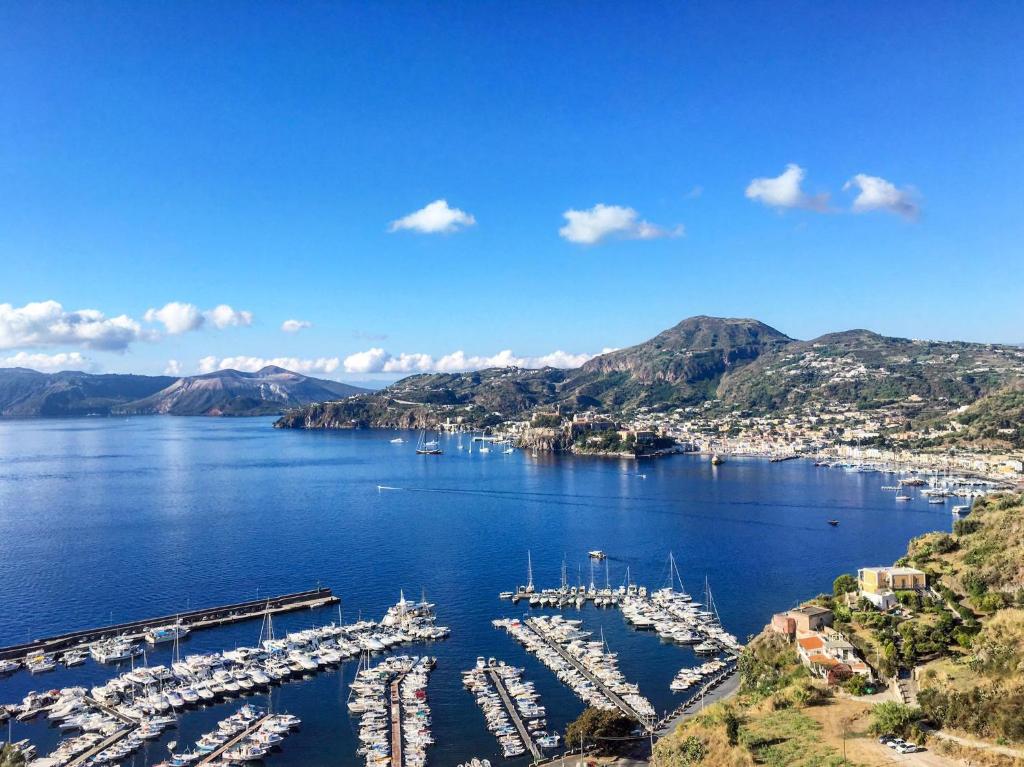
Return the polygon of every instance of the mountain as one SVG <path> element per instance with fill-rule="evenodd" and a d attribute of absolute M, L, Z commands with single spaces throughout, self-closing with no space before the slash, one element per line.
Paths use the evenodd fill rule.
<path fill-rule="evenodd" d="M 640 344 L 601 355 L 573 370 L 500 368 L 465 373 L 413 375 L 377 392 L 291 410 L 275 424 L 283 428 L 429 427 L 451 417 L 481 427 L 557 406 L 569 411 L 590 410 L 628 414 L 641 408 L 665 410 L 702 404 L 719 412 L 735 410 L 768 413 L 811 404 L 850 406 L 868 410 L 896 403 L 913 403 L 912 417 L 927 420 L 964 407 L 1010 387 L 1002 398 L 991 399 L 992 407 L 1020 398 L 1012 382 L 1024 376 L 1024 350 L 1018 347 L 962 342 L 925 341 L 888 337 L 862 329 L 833 333 L 808 341 L 798 341 L 757 320 L 694 316 Z M 1000 420 L 986 411 L 984 422 Z"/>
<path fill-rule="evenodd" d="M 107 374 L 99 375 L 70 371 L 48 374 L 22 368 L 0 369 L 0 416 L 14 417 L 165 413 L 179 415 L 257 415 L 277 413 L 286 409 L 322 400 L 337 399 L 368 391 L 338 382 L 312 378 L 275 367 L 267 367 L 255 373 L 244 373 L 232 370 L 179 379 L 175 377 Z"/>
<path fill-rule="evenodd" d="M 638 345 L 597 356 L 576 370 L 500 368 L 465 373 L 410 376 L 379 392 L 349 399 L 342 403 L 327 403 L 287 413 L 277 424 L 282 427 L 312 428 L 391 427 L 414 428 L 429 426 L 446 417 L 462 417 L 484 426 L 533 409 L 558 405 L 572 410 L 593 409 L 617 411 L 640 407 L 665 407 L 700 403 L 712 398 L 722 376 L 793 342 L 789 337 L 757 320 L 704 317 L 692 317 Z"/>
<path fill-rule="evenodd" d="M 770 355 L 786 347 L 794 340 L 758 320 L 698 316 L 687 319 L 640 344 L 598 356 L 586 363 L 570 377 L 566 390 L 581 404 L 591 404 L 613 409 L 635 406 L 651 406 L 694 404 L 713 398 L 719 382 L 724 375 L 744 367 L 764 355 Z"/>
<path fill-rule="evenodd" d="M 74 371 L 46 374 L 23 368 L 0 369 L 0 416 L 11 417 L 52 416 L 70 416 L 109 413 L 112 407 L 151 395 L 175 381 L 174 377 L 108 374 L 96 375 Z"/>
<path fill-rule="evenodd" d="M 177 379 L 166 387 L 146 397 L 114 408 L 116 414 L 223 415 L 262 415 L 278 413 L 285 409 L 319 401 L 342 399 L 368 390 L 342 383 L 309 377 L 274 366 L 268 366 L 252 373 L 228 370 Z"/>

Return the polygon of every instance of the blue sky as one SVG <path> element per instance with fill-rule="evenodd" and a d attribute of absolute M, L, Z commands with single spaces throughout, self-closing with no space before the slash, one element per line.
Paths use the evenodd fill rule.
<path fill-rule="evenodd" d="M 692 314 L 756 317 L 797 338 L 860 326 L 900 336 L 1024 342 L 1024 237 L 1019 188 L 1024 162 L 1024 9 L 1017 3 L 432 3 L 38 3 L 0 6 L 0 364 L 159 373 L 169 366 L 186 374 L 232 361 L 239 368 L 278 358 L 309 371 L 349 380 L 394 379 L 403 372 L 517 360 L 571 362 L 607 348 L 636 343 Z M 404 228 L 392 223 L 444 199 Z M 310 323 L 295 333 L 280 330 L 289 319 Z"/>

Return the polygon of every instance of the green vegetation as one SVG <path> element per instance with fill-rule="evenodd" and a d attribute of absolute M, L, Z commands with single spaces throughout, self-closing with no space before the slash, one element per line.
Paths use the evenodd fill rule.
<path fill-rule="evenodd" d="M 616 711 L 607 711 L 588 706 L 579 717 L 568 725 L 565 735 L 565 743 L 568 748 L 578 748 L 582 742 L 585 747 L 596 746 L 599 752 L 612 754 L 617 753 L 629 742 L 621 739 L 630 737 L 635 727 L 635 722 Z"/>
<path fill-rule="evenodd" d="M 839 597 L 846 593 L 853 592 L 858 590 L 858 584 L 856 578 L 852 575 L 848 574 L 844 574 L 837 577 L 833 584 L 833 593 L 835 597 Z"/>
<path fill-rule="evenodd" d="M 894 735 L 920 743 L 924 741 L 924 734 L 920 727 L 920 723 L 923 717 L 921 709 L 890 701 L 877 704 L 872 710 L 872 719 L 869 731 L 876 735 Z"/>
<path fill-rule="evenodd" d="M 8 744 L 0 745 L 0 767 L 22 767 L 26 762 L 23 756 L 19 750 Z"/>

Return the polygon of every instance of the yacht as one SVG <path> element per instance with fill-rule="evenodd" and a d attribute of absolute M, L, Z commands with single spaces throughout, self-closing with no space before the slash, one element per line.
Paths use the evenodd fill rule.
<path fill-rule="evenodd" d="M 146 641 L 151 644 L 160 644 L 185 638 L 189 634 L 190 630 L 187 626 L 179 623 L 153 628 L 146 633 Z"/>

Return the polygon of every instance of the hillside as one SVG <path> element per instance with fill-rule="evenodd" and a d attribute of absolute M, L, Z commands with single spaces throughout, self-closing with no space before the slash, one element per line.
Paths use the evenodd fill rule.
<path fill-rule="evenodd" d="M 120 414 L 229 415 L 258 415 L 278 413 L 287 408 L 324 400 L 332 400 L 368 391 L 347 384 L 312 378 L 269 366 L 256 373 L 221 371 L 205 375 L 178 379 L 174 377 L 106 374 L 99 375 L 73 371 L 46 374 L 22 368 L 0 369 L 0 417 L 54 417 Z"/>
<path fill-rule="evenodd" d="M 910 340 L 883 336 L 864 329 L 825 335 L 810 341 L 794 343 L 724 377 L 718 393 L 725 403 L 755 410 L 773 410 L 815 402 L 838 402 L 864 407 L 874 407 L 911 400 L 921 402 L 936 413 L 969 404 L 1006 383 L 1008 379 L 1024 370 L 1024 349 L 977 343 Z"/>
<path fill-rule="evenodd" d="M 337 382 L 312 378 L 273 366 L 268 366 L 254 373 L 227 370 L 179 379 L 150 396 L 115 407 L 112 411 L 118 414 L 221 415 L 261 415 L 278 413 L 287 408 L 305 405 L 311 402 L 338 399 L 365 392 L 367 390 Z"/>
<path fill-rule="evenodd" d="M 931 533 L 912 540 L 903 562 L 924 570 L 935 593 L 898 592 L 901 610 L 883 614 L 865 604 L 847 608 L 842 596 L 823 595 L 814 600 L 834 610 L 836 625 L 870 660 L 894 675 L 902 665 L 904 678 L 916 676 L 918 708 L 851 695 L 810 676 L 787 639 L 767 629 L 747 645 L 740 661 L 741 688 L 733 700 L 715 705 L 684 723 L 655 746 L 654 767 L 684 767 L 688 765 L 849 765 L 890 763 L 891 752 L 876 743 L 873 734 L 895 732 L 919 742 L 926 739 L 929 750 L 978 764 L 1018 765 L 1024 727 L 1024 494 L 1002 494 L 976 500 L 970 516 L 956 522 L 953 533 Z M 837 593 L 846 589 L 842 575 L 836 582 Z M 866 643 L 878 648 L 864 653 Z"/>
<path fill-rule="evenodd" d="M 113 407 L 151 395 L 173 383 L 176 378 L 165 376 L 118 375 L 114 374 L 96 375 L 73 371 L 46 374 L 22 368 L 0 369 L 0 417 L 77 416 L 93 414 L 109 414 Z"/>
<path fill-rule="evenodd" d="M 286 414 L 277 426 L 299 428 L 428 427 L 453 417 L 477 426 L 490 425 L 556 406 L 570 412 L 592 410 L 628 415 L 644 408 L 656 411 L 705 404 L 719 412 L 738 410 L 765 414 L 812 405 L 842 405 L 868 410 L 900 403 L 913 421 L 926 424 L 1001 391 L 1024 373 L 1024 350 L 1014 347 L 958 342 L 934 342 L 885 337 L 864 329 L 830 334 L 808 341 L 797 341 L 755 319 L 692 317 L 638 345 L 601 355 L 573 370 L 492 369 L 468 373 L 411 376 L 377 393 Z M 991 399 L 992 408 L 1014 403 L 1019 390 L 1009 390 L 1003 399 Z"/>

